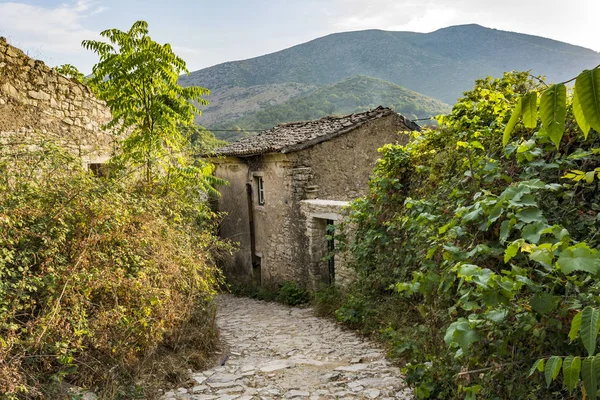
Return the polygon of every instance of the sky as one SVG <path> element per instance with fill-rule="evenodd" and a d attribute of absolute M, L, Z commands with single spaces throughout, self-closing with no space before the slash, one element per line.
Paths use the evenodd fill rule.
<path fill-rule="evenodd" d="M 600 51 L 600 0 L 306 0 L 41 0 L 0 0 L 0 36 L 6 37 L 10 43 L 52 66 L 70 63 L 88 75 L 97 58 L 95 54 L 82 48 L 81 41 L 85 39 L 100 39 L 99 33 L 104 29 L 115 28 L 126 30 L 137 20 L 146 20 L 149 24 L 151 38 L 161 43 L 169 42 L 176 53 L 185 59 L 190 72 L 223 62 L 250 58 L 280 50 L 335 32 L 374 29 L 401 31 L 430 32 L 447 26 L 474 23 L 493 28 L 547 37 Z"/>

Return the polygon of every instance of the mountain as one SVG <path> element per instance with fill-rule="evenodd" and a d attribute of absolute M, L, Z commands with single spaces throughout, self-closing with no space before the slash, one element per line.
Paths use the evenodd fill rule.
<path fill-rule="evenodd" d="M 181 85 L 201 85 L 212 90 L 214 97 L 208 99 L 214 104 L 206 109 L 205 118 L 227 122 L 230 118 L 213 118 L 215 109 L 234 109 L 222 98 L 237 95 L 237 103 L 247 100 L 244 93 L 249 90 L 266 105 L 247 106 L 253 110 L 240 110 L 234 120 L 315 90 L 315 86 L 330 85 L 358 75 L 365 75 L 384 80 L 450 104 L 454 103 L 462 92 L 473 87 L 474 80 L 488 75 L 499 76 L 507 70 L 530 70 L 533 74 L 546 76 L 549 81 L 562 81 L 572 77 L 582 70 L 600 64 L 600 54 L 591 50 L 545 38 L 487 28 L 477 25 L 461 25 L 441 29 L 430 33 L 398 32 L 376 30 L 336 33 L 280 51 L 251 59 L 224 63 L 197 71 L 180 78 Z M 208 127 L 213 126 L 201 118 L 199 122 Z"/>
<path fill-rule="evenodd" d="M 264 130 L 281 123 L 296 121 L 317 119 L 329 115 L 344 115 L 375 108 L 380 105 L 390 107 L 408 118 L 414 119 L 423 116 L 430 116 L 445 113 L 450 110 L 450 106 L 435 99 L 428 97 L 386 81 L 366 76 L 356 76 L 331 85 L 322 86 L 306 94 L 292 98 L 280 104 L 270 106 L 246 116 L 217 125 L 215 129 L 232 129 L 232 131 L 219 136 L 226 140 L 233 140 L 240 137 L 241 132 L 235 132 L 236 129 Z"/>

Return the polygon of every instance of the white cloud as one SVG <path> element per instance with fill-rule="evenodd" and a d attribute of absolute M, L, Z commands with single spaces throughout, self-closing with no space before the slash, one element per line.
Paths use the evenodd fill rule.
<path fill-rule="evenodd" d="M 563 0 L 396 0 L 328 0 L 323 8 L 333 24 L 334 30 L 348 31 L 366 29 L 376 29 L 404 31 L 430 32 L 451 25 L 474 23 L 494 28 L 538 35 L 588 47 L 600 51 L 600 44 L 597 39 L 600 35 L 600 26 L 595 20 L 600 12 L 600 0 L 570 0 L 568 4 Z"/>
<path fill-rule="evenodd" d="M 89 16 L 103 12 L 107 8 L 99 6 L 97 1 L 87 0 L 79 0 L 58 5 L 52 8 L 33 5 L 20 2 L 14 2 L 0 3 L 0 35 L 6 35 L 11 43 L 30 52 L 42 54 L 46 53 L 73 54 L 81 51 L 81 42 L 83 38 L 88 39 L 99 38 L 98 32 L 83 27 L 83 21 Z"/>

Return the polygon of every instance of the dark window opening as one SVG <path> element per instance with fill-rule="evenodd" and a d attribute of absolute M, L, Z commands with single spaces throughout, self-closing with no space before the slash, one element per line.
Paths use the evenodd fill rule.
<path fill-rule="evenodd" d="M 262 205 L 261 206 L 265 204 L 264 189 L 263 177 L 255 177 L 255 181 L 257 190 L 257 200 L 258 205 Z"/>
<path fill-rule="evenodd" d="M 253 265 L 252 276 L 253 282 L 255 286 L 261 286 L 262 284 L 261 272 L 262 268 L 262 261 L 260 256 L 254 256 Z"/>
<path fill-rule="evenodd" d="M 327 243 L 327 247 L 328 255 L 327 253 L 328 273 L 328 283 L 332 285 L 335 281 L 335 253 L 334 255 L 335 247 L 335 240 L 334 242 L 335 229 L 334 220 L 327 220 L 326 235 Z"/>
<path fill-rule="evenodd" d="M 88 166 L 89 170 L 97 177 L 106 177 L 108 174 L 108 168 L 106 164 L 102 163 L 92 163 L 88 164 Z"/>

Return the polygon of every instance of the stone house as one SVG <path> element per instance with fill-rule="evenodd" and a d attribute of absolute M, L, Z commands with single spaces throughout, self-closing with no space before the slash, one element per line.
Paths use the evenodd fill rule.
<path fill-rule="evenodd" d="M 111 154 L 116 137 L 102 129 L 102 126 L 111 120 L 110 110 L 105 103 L 95 98 L 88 87 L 76 81 L 64 77 L 47 66 L 41 61 L 32 59 L 20 50 L 9 44 L 0 36 L 0 145 L 10 142 L 33 143 L 41 138 L 53 140 L 81 156 L 83 163 L 95 171 Z"/>
<path fill-rule="evenodd" d="M 257 284 L 275 284 L 287 280 L 295 280 L 314 290 L 321 283 L 342 283 L 350 277 L 350 270 L 344 266 L 343 255 L 327 259 L 326 255 L 335 245 L 326 233 L 342 218 L 344 207 L 352 200 L 368 193 L 368 181 L 378 156 L 378 148 L 387 143 L 406 143 L 408 139 L 407 131 L 419 130 L 418 126 L 390 109 L 380 107 L 370 111 L 339 117 L 327 117 L 313 121 L 284 124 L 216 150 L 209 160 L 215 164 L 215 175 L 228 181 L 230 185 L 219 187 L 221 195 L 217 202 L 217 210 L 227 213 L 220 226 L 220 236 L 239 243 L 239 250 L 223 266 L 226 275 L 235 280 L 253 281 Z"/>

